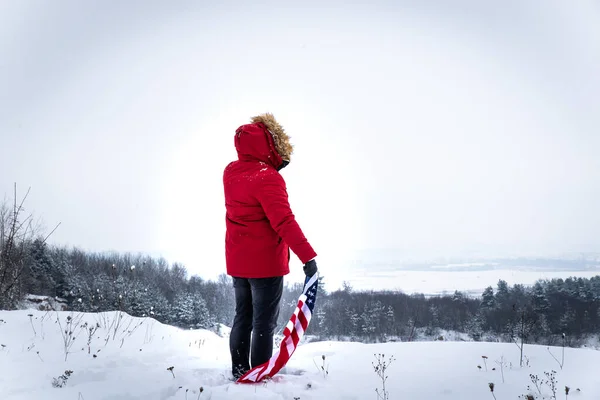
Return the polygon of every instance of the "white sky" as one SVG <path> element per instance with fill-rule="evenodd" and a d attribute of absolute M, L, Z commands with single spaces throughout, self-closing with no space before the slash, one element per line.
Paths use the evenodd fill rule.
<path fill-rule="evenodd" d="M 340 278 L 357 255 L 392 248 L 403 257 L 426 258 L 456 255 L 543 254 L 600 250 L 600 4 L 596 1 L 502 1 L 493 5 L 479 1 L 379 2 L 326 6 L 308 2 L 284 5 L 280 2 L 225 2 L 217 8 L 198 1 L 60 1 L 0 0 L 0 193 L 10 194 L 15 181 L 23 192 L 32 186 L 28 209 L 44 219 L 48 230 L 62 222 L 51 241 L 92 250 L 141 251 L 185 263 L 190 271 L 211 279 L 224 271 L 224 216 L 222 170 L 234 158 L 233 133 L 253 115 L 270 110 L 292 137 L 297 151 L 284 173 L 294 213 L 319 255 L 319 264 L 325 276 Z M 300 263 L 293 257 L 296 277 Z"/>

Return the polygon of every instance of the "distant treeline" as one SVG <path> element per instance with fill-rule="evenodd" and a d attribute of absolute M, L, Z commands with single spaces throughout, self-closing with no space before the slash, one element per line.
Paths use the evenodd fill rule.
<path fill-rule="evenodd" d="M 488 287 L 480 297 L 470 297 L 458 291 L 451 295 L 432 297 L 388 291 L 374 292 L 355 291 L 348 287 L 328 293 L 324 290 L 325 276 L 321 280 L 314 317 L 308 333 L 324 339 L 342 337 L 360 341 L 413 340 L 418 333 L 436 337 L 440 329 L 467 333 L 473 340 L 498 340 L 509 341 L 523 335 L 528 343 L 555 344 L 565 333 L 569 344 L 576 344 L 579 339 L 600 332 L 600 276 L 589 279 L 579 278 L 540 280 L 531 287 L 520 285 L 510 286 L 501 279 L 495 288 Z M 0 307 L 13 308 L 18 307 L 17 300 L 27 293 L 63 297 L 72 310 L 91 312 L 122 310 L 134 316 L 150 316 L 161 322 L 185 328 L 212 328 L 218 323 L 231 326 L 235 308 L 231 279 L 223 273 L 216 282 L 189 275 L 184 266 L 177 264 L 170 265 L 164 260 L 139 255 L 85 252 L 81 250 L 47 246 L 40 238 L 22 244 L 22 269 L 10 298 L 0 298 Z M 279 325 L 282 329 L 296 304 L 301 288 L 300 283 L 285 287 Z"/>
<path fill-rule="evenodd" d="M 495 288 L 487 287 L 481 297 L 470 297 L 457 291 L 452 295 L 427 297 L 422 294 L 407 294 L 395 292 L 354 292 L 349 288 L 322 296 L 317 312 L 317 325 L 311 332 L 328 337 L 349 337 L 365 341 L 381 341 L 396 338 L 403 340 L 413 340 L 418 334 L 436 338 L 440 329 L 467 333 L 473 340 L 496 340 L 507 341 L 520 340 L 522 335 L 527 343 L 554 344 L 561 342 L 564 333 L 567 345 L 577 345 L 583 339 L 600 332 L 600 275 L 590 279 L 578 278 L 540 280 L 530 287 L 522 285 L 509 286 L 506 281 L 500 280 Z"/>

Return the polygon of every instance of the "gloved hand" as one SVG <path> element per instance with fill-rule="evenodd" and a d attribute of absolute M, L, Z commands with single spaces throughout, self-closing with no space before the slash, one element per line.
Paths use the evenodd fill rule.
<path fill-rule="evenodd" d="M 315 274 L 316 274 L 318 270 L 317 265 L 315 260 L 313 259 L 305 264 L 303 268 L 304 272 L 306 276 L 311 277 Z"/>

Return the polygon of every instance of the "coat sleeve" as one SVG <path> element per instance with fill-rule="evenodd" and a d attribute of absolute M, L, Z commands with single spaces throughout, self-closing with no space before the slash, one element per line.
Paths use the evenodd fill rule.
<path fill-rule="evenodd" d="M 297 222 L 289 204 L 287 191 L 284 180 L 278 172 L 274 171 L 269 171 L 262 176 L 257 187 L 255 196 L 261 205 L 272 227 L 298 257 L 303 264 L 316 257 L 316 253 L 305 237 Z"/>

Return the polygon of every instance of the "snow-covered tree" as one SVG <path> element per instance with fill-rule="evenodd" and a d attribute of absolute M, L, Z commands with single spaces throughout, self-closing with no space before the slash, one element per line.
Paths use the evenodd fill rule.
<path fill-rule="evenodd" d="M 545 290 L 541 283 L 542 282 L 536 282 L 532 288 L 531 299 L 533 311 L 538 314 L 544 314 L 544 315 L 548 312 L 550 308 L 550 304 L 547 297 Z"/>
<path fill-rule="evenodd" d="M 510 299 L 510 293 L 509 288 L 507 282 L 503 280 L 499 280 L 497 284 L 497 290 L 495 296 L 495 300 L 497 307 L 505 307 L 509 305 Z"/>
<path fill-rule="evenodd" d="M 361 318 L 354 308 L 346 307 L 345 312 L 347 320 L 349 323 L 349 328 L 345 334 L 347 335 L 354 336 L 359 334 L 359 329 L 361 321 Z"/>
<path fill-rule="evenodd" d="M 477 341 L 481 340 L 484 333 L 484 318 L 481 313 L 476 313 L 470 317 L 466 323 L 466 331 L 473 340 Z"/>
<path fill-rule="evenodd" d="M 496 302 L 496 301 L 493 288 L 489 285 L 484 291 L 482 295 L 482 298 L 481 307 L 486 310 L 490 310 L 495 308 Z"/>
<path fill-rule="evenodd" d="M 31 244 L 28 249 L 27 266 L 30 274 L 29 279 L 31 283 L 27 289 L 33 294 L 42 295 L 57 295 L 56 291 L 57 285 L 54 279 L 54 265 L 52 259 L 47 251 L 45 242 L 40 238 L 36 238 Z"/>

